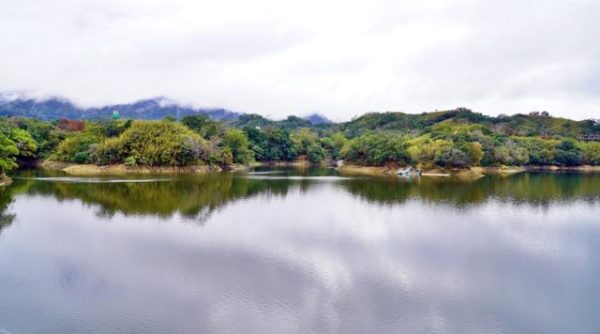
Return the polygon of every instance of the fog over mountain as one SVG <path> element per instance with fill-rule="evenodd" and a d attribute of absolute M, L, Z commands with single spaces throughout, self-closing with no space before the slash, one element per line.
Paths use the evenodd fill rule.
<path fill-rule="evenodd" d="M 183 106 L 171 100 L 161 97 L 146 99 L 130 103 L 111 105 L 93 108 L 86 108 L 78 106 L 66 99 L 54 97 L 40 99 L 12 94 L 0 94 L 0 116 L 17 116 L 37 118 L 47 120 L 52 120 L 64 118 L 69 119 L 94 119 L 109 118 L 116 110 L 123 118 L 138 119 L 161 119 L 168 116 L 179 118 L 189 115 L 200 114 L 206 114 L 214 120 L 236 120 L 240 114 L 223 109 L 206 109 Z"/>
<path fill-rule="evenodd" d="M 334 121 L 345 121 L 369 111 L 397 110 L 411 113 L 465 107 L 489 115 L 525 113 L 535 110 L 546 110 L 555 115 L 575 119 L 600 118 L 600 1 L 482 1 L 460 0 L 402 1 L 392 0 L 355 1 L 340 0 L 295 2 L 270 0 L 243 1 L 173 0 L 94 0 L 16 1 L 0 0 L 0 31 L 0 91 L 27 91 L 40 96 L 63 96 L 85 109 L 129 103 L 153 96 L 166 96 L 193 109 L 224 109 L 281 119 L 291 114 L 304 115 L 316 110 Z"/>

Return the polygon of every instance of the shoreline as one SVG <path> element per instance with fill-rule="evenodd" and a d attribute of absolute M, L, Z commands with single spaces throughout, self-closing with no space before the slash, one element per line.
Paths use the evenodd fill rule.
<path fill-rule="evenodd" d="M 581 166 L 528 166 L 524 167 L 526 171 L 543 171 L 550 172 L 548 171 L 565 172 L 584 172 L 595 173 L 600 172 L 600 166 L 583 165 Z"/>
<path fill-rule="evenodd" d="M 54 171 L 62 171 L 68 174 L 75 175 L 94 175 L 111 174 L 115 175 L 132 174 L 164 174 L 195 173 L 200 174 L 224 172 L 245 172 L 256 167 L 292 167 L 302 169 L 310 168 L 316 166 L 305 160 L 301 160 L 288 162 L 284 161 L 266 162 L 255 162 L 247 165 L 239 164 L 233 164 L 222 167 L 217 165 L 200 165 L 178 166 L 127 166 L 123 164 L 98 165 L 96 164 L 81 164 L 66 162 L 47 160 L 37 165 L 37 168 Z"/>
<path fill-rule="evenodd" d="M 234 164 L 224 167 L 213 165 L 167 166 L 127 166 L 123 164 L 102 165 L 88 164 L 80 164 L 47 160 L 39 164 L 38 168 L 57 171 L 62 171 L 72 175 L 125 174 L 162 174 L 195 173 L 202 174 L 214 172 L 245 172 L 255 167 L 291 167 L 303 169 L 314 167 L 323 167 L 323 165 L 313 164 L 306 160 L 263 162 L 256 162 L 248 165 Z M 462 169 L 454 168 L 439 168 L 423 169 L 421 176 L 426 177 L 456 177 L 471 180 L 475 180 L 488 175 L 502 175 L 507 176 L 525 172 L 573 172 L 600 173 L 600 166 L 583 165 L 583 166 L 516 166 L 486 167 L 474 167 Z M 396 169 L 384 166 L 366 166 L 351 164 L 347 164 L 336 168 L 341 174 L 350 175 L 361 175 L 385 177 L 396 176 Z M 6 185 L 10 183 L 10 178 L 4 175 L 4 179 L 0 179 L 0 185 Z"/>
<path fill-rule="evenodd" d="M 513 166 L 491 167 L 472 167 L 463 169 L 441 168 L 423 169 L 421 176 L 428 177 L 455 177 L 471 179 L 477 179 L 489 175 L 502 175 L 507 176 L 527 172 L 569 172 L 592 173 L 600 173 L 600 166 L 591 166 L 587 165 L 577 166 L 535 166 Z M 337 168 L 340 173 L 349 175 L 392 176 L 396 176 L 396 169 L 382 166 L 366 166 L 350 164 L 345 165 Z"/>
<path fill-rule="evenodd" d="M 467 169 L 452 169 L 434 168 L 432 169 L 428 169 L 422 170 L 421 177 L 443 178 L 448 177 L 452 177 L 467 180 L 477 180 L 485 175 L 477 170 Z M 388 167 L 365 166 L 349 164 L 347 164 L 337 168 L 337 169 L 341 174 L 352 175 L 363 175 L 385 177 L 396 177 L 396 169 Z"/>

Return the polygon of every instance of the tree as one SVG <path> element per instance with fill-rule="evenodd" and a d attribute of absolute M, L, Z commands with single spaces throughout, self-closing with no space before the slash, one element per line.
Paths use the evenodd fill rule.
<path fill-rule="evenodd" d="M 325 150 L 321 145 L 318 134 L 314 132 L 308 128 L 301 128 L 300 130 L 290 135 L 292 141 L 298 154 L 306 155 L 309 161 L 315 163 L 319 163 L 324 160 L 326 154 Z M 339 144 L 332 141 L 331 145 Z M 336 137 L 337 140 L 341 140 L 338 135 Z"/>
<path fill-rule="evenodd" d="M 582 161 L 583 161 L 580 149 L 576 146 L 574 142 L 570 140 L 564 140 L 556 146 L 556 162 L 561 165 L 570 166 L 581 165 Z"/>
<path fill-rule="evenodd" d="M 428 168 L 434 167 L 436 163 L 435 158 L 444 150 L 452 147 L 452 143 L 446 140 L 438 139 L 433 140 L 429 135 L 425 135 L 413 139 L 408 142 L 409 144 L 407 151 L 414 162 L 419 164 L 423 167 Z"/>
<path fill-rule="evenodd" d="M 443 150 L 443 151 L 436 155 L 435 160 L 436 165 L 443 167 L 447 167 L 460 168 L 468 167 L 470 165 L 471 159 L 468 154 L 461 150 L 454 148 L 447 148 Z"/>
<path fill-rule="evenodd" d="M 517 165 L 526 165 L 529 161 L 529 153 L 526 148 L 522 147 L 515 147 L 511 152 L 511 156 L 514 164 Z"/>
<path fill-rule="evenodd" d="M 583 163 L 591 165 L 600 165 L 600 142 L 588 142 L 581 145 L 582 149 L 582 153 Z"/>
<path fill-rule="evenodd" d="M 285 161 L 292 161 L 296 158 L 298 154 L 297 149 L 290 137 L 290 135 L 288 131 L 281 129 L 276 128 L 272 129 L 268 129 L 266 132 L 267 136 L 267 148 L 264 155 L 265 160 L 272 161 L 282 160 Z"/>
<path fill-rule="evenodd" d="M 465 146 L 466 150 L 465 151 L 469 157 L 470 161 L 468 165 L 475 166 L 479 165 L 484 155 L 483 148 L 482 144 L 478 142 L 472 142 Z"/>
<path fill-rule="evenodd" d="M 310 145 L 307 149 L 307 156 L 309 161 L 313 163 L 318 163 L 322 162 L 325 158 L 325 152 L 323 148 L 319 143 L 316 142 L 311 144 Z"/>
<path fill-rule="evenodd" d="M 6 172 L 11 170 L 17 166 L 15 159 L 19 152 L 17 145 L 10 139 L 7 136 L 0 132 L 0 176 Z"/>
<path fill-rule="evenodd" d="M 291 134 L 290 137 L 294 144 L 298 153 L 301 154 L 307 154 L 308 148 L 312 145 L 318 141 L 318 135 L 312 131 L 308 128 L 302 128 L 299 130 Z"/>
<path fill-rule="evenodd" d="M 250 149 L 250 142 L 244 132 L 238 129 L 228 129 L 225 133 L 221 145 L 230 149 L 233 158 L 233 162 L 242 164 L 249 163 L 254 161 L 254 153 Z"/>
<path fill-rule="evenodd" d="M 68 162 L 85 163 L 91 162 L 90 159 L 92 155 L 92 150 L 99 141 L 99 138 L 93 134 L 88 132 L 77 132 L 73 133 L 60 143 L 51 158 L 55 160 Z"/>
<path fill-rule="evenodd" d="M 18 155 L 21 157 L 34 157 L 36 153 L 37 149 L 37 145 L 35 141 L 28 132 L 22 129 L 18 128 L 13 128 L 10 133 L 10 138 L 16 145 L 19 152 Z"/>
<path fill-rule="evenodd" d="M 258 127 L 253 127 L 247 126 L 243 128 L 243 130 L 247 137 L 249 141 L 251 150 L 253 151 L 256 160 L 262 161 L 267 160 L 266 153 L 268 149 L 268 138 L 267 134 Z"/>
<path fill-rule="evenodd" d="M 499 164 L 506 165 L 512 165 L 513 161 L 510 150 L 508 147 L 503 145 L 504 146 L 499 146 L 494 149 L 494 155 L 493 157 L 495 162 Z"/>
<path fill-rule="evenodd" d="M 369 133 L 355 138 L 349 141 L 342 151 L 343 158 L 349 161 L 361 164 L 379 166 L 388 163 L 406 164 L 411 161 L 407 151 L 407 142 L 403 137 L 391 134 L 381 134 Z"/>
<path fill-rule="evenodd" d="M 192 115 L 184 116 L 181 120 L 182 123 L 191 129 L 197 132 L 200 132 L 204 126 L 211 122 L 208 116 L 204 114 L 195 114 L 197 115 Z"/>
<path fill-rule="evenodd" d="M 134 121 L 131 126 L 117 138 L 106 140 L 96 147 L 94 151 L 94 156 L 99 163 L 120 163 L 133 156 L 138 164 L 153 166 L 160 165 L 167 165 L 178 166 L 194 164 L 209 160 L 209 150 L 208 143 L 201 137 L 185 126 L 176 122 L 154 121 Z"/>
<path fill-rule="evenodd" d="M 336 132 L 330 137 L 331 139 L 334 156 L 336 159 L 339 155 L 341 150 L 348 140 L 345 135 L 341 132 Z"/>
<path fill-rule="evenodd" d="M 204 114 L 198 114 L 185 116 L 181 119 L 182 123 L 206 139 L 209 139 L 215 136 L 222 134 L 223 130 L 220 123 L 211 120 L 208 115 Z"/>

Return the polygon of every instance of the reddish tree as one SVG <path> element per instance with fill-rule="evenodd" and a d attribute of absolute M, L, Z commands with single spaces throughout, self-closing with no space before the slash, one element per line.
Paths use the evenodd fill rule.
<path fill-rule="evenodd" d="M 71 120 L 65 119 L 61 119 L 58 124 L 58 127 L 66 131 L 77 132 L 83 131 L 85 129 L 85 125 L 84 121 Z"/>

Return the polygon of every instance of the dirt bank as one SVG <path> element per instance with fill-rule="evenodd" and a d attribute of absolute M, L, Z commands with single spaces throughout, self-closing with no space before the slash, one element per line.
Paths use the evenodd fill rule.
<path fill-rule="evenodd" d="M 390 176 L 395 175 L 396 170 L 386 167 L 365 166 L 346 164 L 336 169 L 343 175 L 359 175 L 380 176 Z"/>
<path fill-rule="evenodd" d="M 581 165 L 583 166 L 526 166 L 525 169 L 527 171 L 554 171 L 575 172 L 581 172 L 596 173 L 600 172 L 600 166 Z"/>
<path fill-rule="evenodd" d="M 12 183 L 12 179 L 9 177 L 5 175 L 0 175 L 0 187 L 6 186 Z"/>
<path fill-rule="evenodd" d="M 396 176 L 397 168 L 387 167 L 365 166 L 346 164 L 336 169 L 343 175 L 358 175 L 381 176 Z M 437 168 L 435 169 L 429 169 L 423 170 L 421 176 L 424 177 L 453 177 L 465 180 L 476 180 L 484 176 L 483 174 L 476 170 L 468 169 L 443 169 Z"/>
<path fill-rule="evenodd" d="M 77 164 L 53 161 L 44 161 L 40 166 L 41 168 L 49 170 L 60 170 L 72 175 L 91 175 L 108 174 L 112 175 L 127 174 L 150 174 L 154 173 L 159 174 L 182 173 L 199 173 L 218 172 L 222 171 L 221 167 L 206 165 L 180 166 L 159 166 L 155 167 L 145 166 L 127 166 L 123 164 L 106 165 L 82 164 Z"/>
<path fill-rule="evenodd" d="M 481 174 L 490 174 L 507 175 L 511 175 L 524 172 L 528 171 L 526 169 L 522 167 L 512 166 L 505 166 L 501 167 L 472 167 L 471 170 L 477 172 Z"/>

